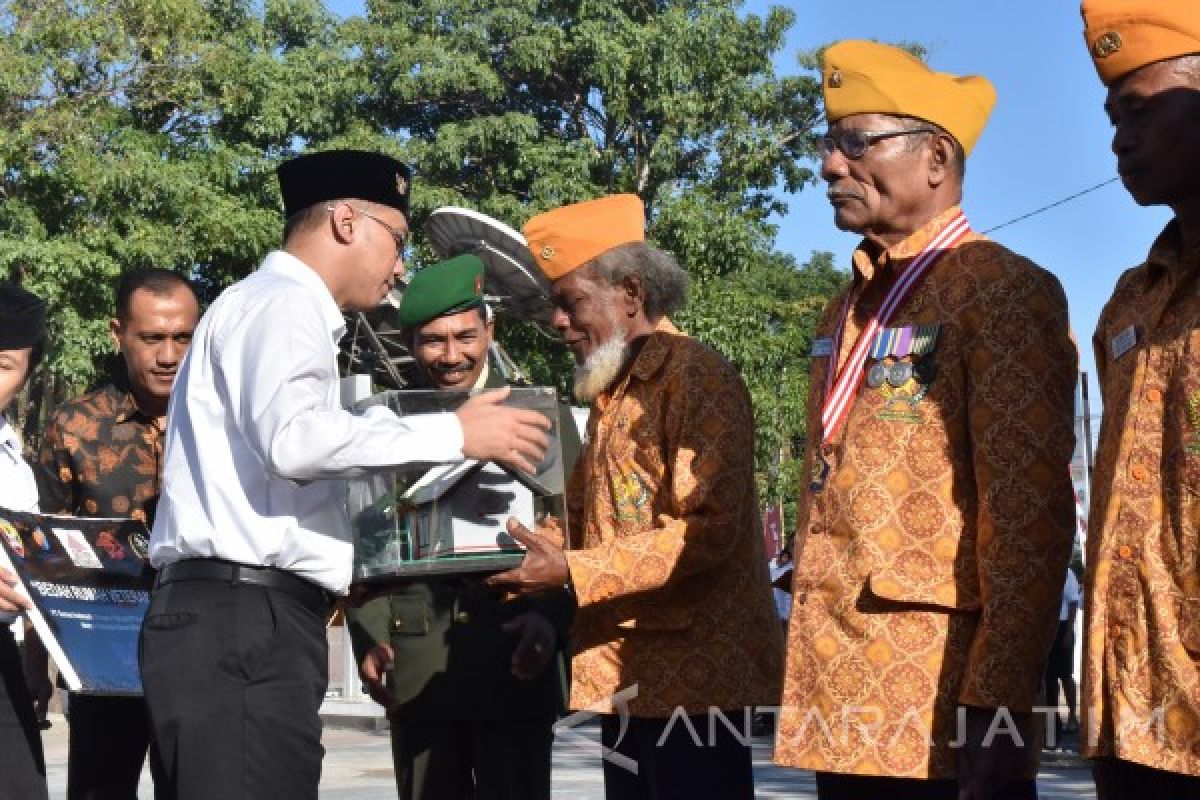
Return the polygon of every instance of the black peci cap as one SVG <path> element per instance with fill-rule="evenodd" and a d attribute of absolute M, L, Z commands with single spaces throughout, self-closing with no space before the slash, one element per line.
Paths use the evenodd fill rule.
<path fill-rule="evenodd" d="M 352 150 L 330 150 L 300 156 L 282 163 L 276 170 L 284 202 L 285 219 L 315 204 L 345 198 L 355 198 L 395 208 L 408 216 L 411 170 L 407 165 L 389 156 L 375 152 Z"/>

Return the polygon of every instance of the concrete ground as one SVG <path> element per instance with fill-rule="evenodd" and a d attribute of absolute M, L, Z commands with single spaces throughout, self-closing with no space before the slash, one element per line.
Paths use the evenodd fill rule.
<path fill-rule="evenodd" d="M 320 796 L 324 800 L 394 800 L 395 794 L 387 732 L 350 728 L 327 727 L 324 738 L 326 750 Z M 575 730 L 580 735 L 560 738 L 555 742 L 553 800 L 602 800 L 603 788 L 599 755 L 583 739 L 599 740 L 598 725 L 584 725 Z M 812 773 L 776 767 L 770 763 L 770 738 L 755 738 L 754 753 L 757 798 L 763 800 L 816 798 Z M 1095 797 L 1089 773 L 1078 759 L 1058 756 L 1042 773 L 1039 779 L 1039 793 L 1042 800 L 1090 799 Z M 66 724 L 60 715 L 52 715 L 53 726 L 43 733 L 52 800 L 65 799 L 67 743 Z M 144 800 L 153 798 L 148 772 L 144 772 L 139 796 Z"/>

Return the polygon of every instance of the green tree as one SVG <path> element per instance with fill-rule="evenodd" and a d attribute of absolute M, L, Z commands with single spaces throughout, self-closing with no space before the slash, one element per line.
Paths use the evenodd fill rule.
<path fill-rule="evenodd" d="M 773 217 L 787 212 L 779 190 L 798 191 L 811 182 L 812 129 L 819 119 L 819 83 L 810 75 L 779 77 L 772 66 L 794 14 L 778 7 L 764 16 L 744 15 L 734 0 L 581 1 L 545 0 L 367 0 L 365 16 L 339 21 L 317 0 L 0 0 L 0 278 L 16 277 L 51 303 L 56 336 L 48 368 L 33 394 L 51 403 L 90 384 L 110 347 L 105 326 L 122 271 L 152 264 L 194 277 L 207 299 L 244 274 L 280 239 L 279 199 L 272 171 L 279 161 L 304 149 L 351 146 L 387 151 L 416 165 L 415 228 L 439 205 L 468 205 L 516 226 L 543 209 L 612 192 L 636 192 L 646 203 L 650 238 L 677 255 L 693 276 L 693 305 L 678 321 L 742 368 L 759 413 L 758 455 L 766 494 L 778 497 L 788 466 L 777 461 L 783 444 L 803 432 L 807 347 L 814 316 L 840 278 L 825 255 L 802 267 L 776 250 Z M 529 326 L 506 324 L 507 345 L 539 380 L 564 384 L 570 371 L 567 354 Z M 430 254 L 419 243 L 414 262 L 428 262 Z"/>
<path fill-rule="evenodd" d="M 354 99 L 345 79 L 354 62 L 338 44 L 339 23 L 315 0 L 35 0 L 0 0 L 0 194 L 0 278 L 14 277 L 48 300 L 53 314 L 54 348 L 33 397 L 50 401 L 75 393 L 93 381 L 111 345 L 106 329 L 119 274 L 139 266 L 167 267 L 193 277 L 208 298 L 249 270 L 278 238 L 281 224 L 273 168 L 280 157 L 306 144 L 348 136 L 356 119 Z"/>
<path fill-rule="evenodd" d="M 662 0 L 652 3 L 533 0 L 368 0 L 366 17 L 347 23 L 347 38 L 364 59 L 364 109 L 379 129 L 395 131 L 420 172 L 414 214 L 418 225 L 435 206 L 463 204 L 518 226 L 540 210 L 609 193 L 634 192 L 646 203 L 650 238 L 678 256 L 693 278 L 692 307 L 678 319 L 685 328 L 724 353 L 742 370 L 756 403 L 762 486 L 769 496 L 778 496 L 789 477 L 777 468 L 780 444 L 804 432 L 808 341 L 814 319 L 839 279 L 826 256 L 803 268 L 776 250 L 771 214 L 786 212 L 778 190 L 798 191 L 811 181 L 812 129 L 818 120 L 819 83 L 810 76 L 780 77 L 771 64 L 795 15 L 777 7 L 764 17 L 739 15 L 740 3 L 723 0 Z M 506 347 L 542 381 L 566 384 L 569 358 L 534 330 L 509 324 L 503 330 Z"/>

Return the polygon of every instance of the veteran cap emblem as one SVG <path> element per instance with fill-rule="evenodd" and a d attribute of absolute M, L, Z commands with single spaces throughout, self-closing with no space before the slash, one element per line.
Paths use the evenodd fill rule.
<path fill-rule="evenodd" d="M 1105 32 L 1094 41 L 1092 51 L 1095 57 L 1099 59 L 1107 58 L 1120 50 L 1122 46 L 1123 42 L 1119 33 L 1115 31 Z"/>

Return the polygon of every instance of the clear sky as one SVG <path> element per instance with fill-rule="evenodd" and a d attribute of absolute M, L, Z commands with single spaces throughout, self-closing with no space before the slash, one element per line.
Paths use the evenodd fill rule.
<path fill-rule="evenodd" d="M 1003 3 L 966 0 L 858 0 L 844 4 L 822 0 L 795 0 L 788 4 L 798 17 L 775 67 L 781 72 L 797 72 L 795 53 L 843 38 L 872 38 L 887 42 L 910 41 L 926 45 L 931 67 L 956 74 L 983 74 L 995 84 L 999 96 L 991 120 L 968 162 L 963 206 L 976 229 L 988 228 L 1115 176 L 1115 160 L 1110 149 L 1111 130 L 1103 111 L 1104 92 L 1084 46 L 1078 0 L 1007 0 Z M 1081 346 L 1082 368 L 1095 375 L 1090 340 L 1100 311 L 1121 272 L 1139 263 L 1171 214 L 1168 209 L 1138 207 L 1117 182 L 1042 214 L 995 232 L 994 238 L 1058 275 L 1070 302 L 1072 325 Z M 779 247 L 803 259 L 813 249 L 833 250 L 838 264 L 845 265 L 858 237 L 837 231 L 822 190 L 808 189 L 790 199 L 788 215 L 780 222 Z M 762 13 L 771 3 L 750 0 L 747 13 Z M 1093 380 L 1091 393 L 1094 411 L 1099 406 Z"/>
<path fill-rule="evenodd" d="M 1104 93 L 1084 46 L 1078 0 L 1007 0 L 1003 3 L 972 0 L 854 0 L 844 3 L 821 0 L 793 0 L 789 4 L 749 0 L 743 11 L 761 14 L 771 5 L 786 5 L 797 17 L 775 65 L 780 74 L 799 72 L 796 54 L 842 38 L 870 38 L 888 42 L 910 41 L 926 45 L 931 67 L 959 74 L 983 74 L 995 84 L 999 99 L 988 126 L 968 162 L 964 207 L 976 230 L 987 229 L 1115 176 L 1115 161 L 1109 147 L 1111 132 L 1102 109 Z M 994 233 L 996 239 L 1055 273 L 1063 284 L 1071 306 L 1072 326 L 1081 345 L 1082 368 L 1095 375 L 1090 340 L 1100 311 L 1121 271 L 1141 262 L 1152 241 L 1171 215 L 1167 208 L 1139 208 L 1116 182 L 1074 201 Z M 846 265 L 858 237 L 838 231 L 820 185 L 789 197 L 789 213 L 779 220 L 778 246 L 804 261 L 813 250 L 832 250 L 838 264 Z M 328 0 L 327 7 L 343 15 L 361 13 L 362 0 Z M 1091 393 L 1095 409 L 1099 407 L 1093 381 Z"/>

